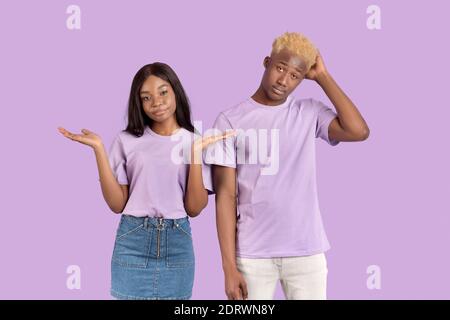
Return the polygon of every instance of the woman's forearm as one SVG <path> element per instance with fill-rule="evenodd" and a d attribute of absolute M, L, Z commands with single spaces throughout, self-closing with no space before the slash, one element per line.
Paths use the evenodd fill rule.
<path fill-rule="evenodd" d="M 106 202 L 112 211 L 116 213 L 121 213 L 125 206 L 129 196 L 125 193 L 115 177 L 111 169 L 107 154 L 102 143 L 100 146 L 94 148 L 98 170 L 101 187 L 103 196 Z"/>
<path fill-rule="evenodd" d="M 186 191 L 185 196 L 185 209 L 189 216 L 194 217 L 198 215 L 206 206 L 208 202 L 208 195 L 203 183 L 202 170 L 202 165 L 193 163 L 189 165 L 188 179 Z"/>

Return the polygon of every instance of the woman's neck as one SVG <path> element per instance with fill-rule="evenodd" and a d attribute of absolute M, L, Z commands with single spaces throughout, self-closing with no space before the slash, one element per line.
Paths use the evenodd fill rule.
<path fill-rule="evenodd" d="M 180 127 L 175 118 L 170 118 L 161 122 L 155 122 L 151 125 L 151 129 L 156 133 L 160 135 L 163 135 L 168 136 L 173 134 L 173 132 L 180 128 Z"/>

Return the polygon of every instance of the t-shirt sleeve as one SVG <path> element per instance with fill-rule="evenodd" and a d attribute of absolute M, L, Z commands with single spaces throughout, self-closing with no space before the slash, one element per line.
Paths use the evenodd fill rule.
<path fill-rule="evenodd" d="M 224 139 L 220 140 L 210 145 L 206 149 L 206 153 L 205 162 L 208 164 L 224 166 L 234 168 L 236 168 L 236 140 L 235 136 L 231 136 Z M 229 121 L 226 116 L 222 113 L 220 113 L 215 122 L 213 126 L 212 130 L 208 130 L 208 132 L 205 136 L 215 135 L 213 136 L 224 134 L 228 130 L 232 130 L 234 129 Z"/>
<path fill-rule="evenodd" d="M 328 134 L 329 130 L 329 126 L 331 122 L 337 115 L 332 109 L 320 101 L 311 99 L 313 104 L 313 109 L 314 107 L 317 113 L 316 126 L 316 135 L 315 133 L 316 138 L 321 138 L 325 141 L 332 146 L 338 145 L 339 141 L 330 139 Z"/>
<path fill-rule="evenodd" d="M 120 138 L 119 134 L 113 141 L 110 148 L 109 153 L 109 161 L 113 174 L 116 178 L 119 184 L 123 185 L 127 185 L 129 184 L 126 171 L 126 160 L 125 151 L 123 147 L 123 144 Z"/>
<path fill-rule="evenodd" d="M 211 165 L 207 164 L 203 159 L 202 168 L 202 173 L 203 183 L 206 190 L 207 190 L 208 194 L 212 194 L 214 193 L 212 179 L 212 174 Z"/>

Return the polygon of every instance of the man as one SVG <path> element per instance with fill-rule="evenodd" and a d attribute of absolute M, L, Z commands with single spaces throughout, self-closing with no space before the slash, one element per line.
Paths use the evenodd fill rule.
<path fill-rule="evenodd" d="M 259 88 L 249 99 L 221 113 L 213 126 L 220 131 L 234 130 L 238 134 L 227 140 L 223 149 L 215 151 L 208 161 L 212 163 L 216 202 L 217 227 L 225 279 L 225 288 L 228 299 L 272 299 L 279 280 L 287 299 L 326 299 L 327 264 L 324 252 L 330 248 L 322 223 L 317 197 L 315 163 L 315 138 L 319 137 L 334 146 L 341 141 L 363 141 L 369 137 L 369 128 L 356 107 L 340 88 L 327 70 L 319 52 L 306 37 L 298 33 L 286 33 L 274 40 L 271 55 L 264 58 L 263 65 L 265 70 Z M 315 81 L 324 91 L 336 109 L 337 113 L 319 101 L 312 99 L 298 99 L 289 95 L 305 79 Z M 217 156 L 222 153 L 224 157 Z"/>

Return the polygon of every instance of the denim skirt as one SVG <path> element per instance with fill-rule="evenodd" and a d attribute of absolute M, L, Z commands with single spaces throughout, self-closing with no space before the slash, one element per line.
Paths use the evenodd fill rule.
<path fill-rule="evenodd" d="M 122 215 L 119 226 L 117 230 L 111 264 L 111 295 L 118 299 L 190 299 L 194 280 L 195 261 L 189 217 L 178 219 L 169 219 L 146 217 L 136 217 L 128 215 Z"/>

